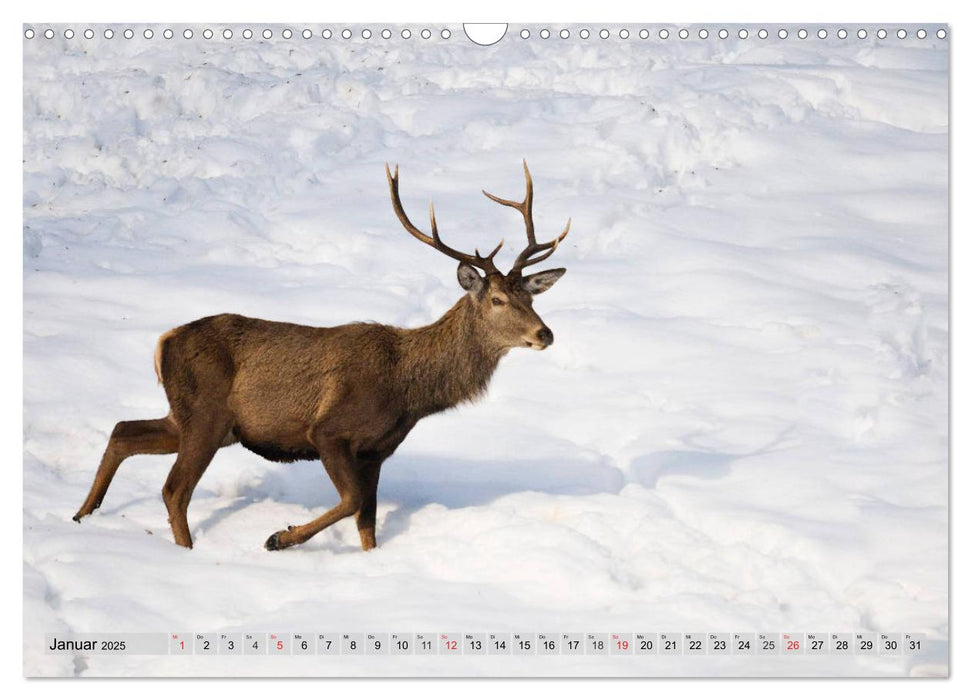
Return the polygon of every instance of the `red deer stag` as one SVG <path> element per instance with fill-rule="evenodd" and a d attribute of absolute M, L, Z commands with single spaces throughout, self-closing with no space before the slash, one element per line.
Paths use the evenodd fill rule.
<path fill-rule="evenodd" d="M 500 359 L 514 346 L 543 350 L 553 342 L 553 334 L 532 308 L 532 296 L 548 290 L 565 272 L 561 267 L 523 276 L 523 269 L 551 256 L 570 228 L 549 242 L 537 244 L 532 214 L 533 184 L 524 160 L 526 195 L 521 203 L 483 194 L 522 213 L 528 243 L 506 275 L 493 262 L 502 242 L 487 256 L 463 253 L 445 244 L 439 236 L 433 206 L 430 210 L 431 236 L 418 229 L 405 214 L 398 192 L 398 172 L 386 169 L 393 208 L 402 225 L 413 237 L 458 261 L 458 283 L 467 293 L 437 321 L 411 330 L 375 323 L 354 323 L 325 329 L 225 314 L 203 318 L 163 333 L 156 347 L 155 368 L 171 409 L 162 419 L 119 422 L 114 428 L 89 493 L 74 519 L 78 521 L 99 507 L 121 462 L 134 454 L 178 454 L 161 492 L 177 545 L 193 546 L 186 515 L 192 492 L 218 449 L 237 443 L 272 461 L 321 459 L 341 501 L 315 520 L 276 532 L 264 544 L 269 551 L 300 544 L 341 519 L 355 514 L 363 550 L 375 548 L 376 497 L 380 468 L 420 419 L 483 395 Z"/>

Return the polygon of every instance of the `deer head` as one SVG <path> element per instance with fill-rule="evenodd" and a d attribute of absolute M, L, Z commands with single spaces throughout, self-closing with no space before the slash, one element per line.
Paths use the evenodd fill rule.
<path fill-rule="evenodd" d="M 487 197 L 498 203 L 515 209 L 522 214 L 526 229 L 527 245 L 517 257 L 510 271 L 504 274 L 494 265 L 494 258 L 503 245 L 503 240 L 486 256 L 482 256 L 476 248 L 474 254 L 463 253 L 445 244 L 439 236 L 433 205 L 429 206 L 431 237 L 424 233 L 411 222 L 405 213 L 398 193 L 398 168 L 392 173 L 387 163 L 386 169 L 394 210 L 405 229 L 418 240 L 459 261 L 457 275 L 459 284 L 468 294 L 485 328 L 495 342 L 505 348 L 522 347 L 543 350 L 553 343 L 553 334 L 532 307 L 532 297 L 547 290 L 566 272 L 566 268 L 555 268 L 527 275 L 523 275 L 524 268 L 549 258 L 569 232 L 570 220 L 559 236 L 546 243 L 537 243 L 532 214 L 533 184 L 525 159 L 523 163 L 526 181 L 526 195 L 522 202 L 503 199 L 484 191 Z"/>

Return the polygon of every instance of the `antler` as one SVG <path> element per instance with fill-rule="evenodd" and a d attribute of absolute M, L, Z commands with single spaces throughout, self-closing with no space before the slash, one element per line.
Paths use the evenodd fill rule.
<path fill-rule="evenodd" d="M 569 232 L 571 219 L 568 221 L 564 230 L 558 237 L 546 243 L 539 244 L 536 242 L 532 212 L 533 190 L 532 179 L 525 160 L 523 161 L 526 183 L 526 192 L 525 199 L 521 202 L 517 202 L 500 198 L 484 190 L 483 193 L 492 200 L 498 203 L 518 210 L 524 218 L 528 245 L 518 256 L 509 274 L 518 273 L 525 267 L 539 262 L 549 257 Z M 536 257 L 530 257 L 543 251 L 548 251 Z"/>
<path fill-rule="evenodd" d="M 505 242 L 501 240 L 489 255 L 481 256 L 477 248 L 474 255 L 467 254 L 454 249 L 447 245 L 439 238 L 433 205 L 429 204 L 429 212 L 431 224 L 431 233 L 430 237 L 413 225 L 405 213 L 401 203 L 398 188 L 398 166 L 395 167 L 394 175 L 391 174 L 390 167 L 386 163 L 386 172 L 391 193 L 392 204 L 396 214 L 406 230 L 419 240 L 454 259 L 477 267 L 487 274 L 495 272 L 499 272 L 492 260 Z"/>

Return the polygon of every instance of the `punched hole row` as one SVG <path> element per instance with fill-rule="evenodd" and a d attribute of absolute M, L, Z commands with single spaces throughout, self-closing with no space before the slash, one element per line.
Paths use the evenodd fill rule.
<path fill-rule="evenodd" d="M 724 40 L 729 38 L 733 33 L 724 27 L 714 33 L 705 27 L 696 31 L 695 37 L 705 40 L 714 35 Z M 682 28 L 675 33 L 667 28 L 657 30 L 657 37 L 663 40 L 670 38 L 674 35 L 683 40 L 691 38 L 692 34 L 688 29 Z M 595 34 L 587 27 L 576 32 L 580 39 L 588 39 Z M 828 39 L 831 31 L 821 27 L 813 34 L 819 39 Z M 811 32 L 803 27 L 795 31 L 795 36 L 804 40 L 811 36 Z M 624 28 L 616 31 L 616 36 L 625 40 L 631 38 L 632 32 L 628 29 Z M 745 28 L 739 28 L 736 33 L 738 39 L 746 39 L 754 34 Z M 611 29 L 603 28 L 595 33 L 603 40 L 609 39 L 612 35 Z M 775 35 L 780 39 L 787 39 L 792 35 L 787 28 L 779 28 Z M 760 39 L 768 39 L 770 35 L 769 29 L 762 28 L 753 32 Z M 851 33 L 845 28 L 839 28 L 834 33 L 837 38 L 846 39 Z M 650 30 L 643 28 L 636 32 L 639 39 L 648 39 L 652 36 Z M 538 31 L 537 35 L 542 39 L 549 39 L 553 34 L 550 29 L 545 28 Z M 891 33 L 882 28 L 875 31 L 874 35 L 879 39 L 886 39 Z M 927 39 L 929 32 L 921 27 L 913 34 L 919 39 Z M 573 35 L 569 29 L 562 29 L 557 33 L 561 39 L 568 39 Z M 855 33 L 859 39 L 866 39 L 869 35 L 868 29 L 860 28 Z M 906 39 L 909 35 L 907 30 L 901 28 L 894 33 L 898 39 Z M 533 35 L 530 30 L 523 28 L 519 34 L 522 39 L 530 39 Z M 938 39 L 946 39 L 947 31 L 940 27 L 935 34 Z"/>
<path fill-rule="evenodd" d="M 664 40 L 676 36 L 682 40 L 691 39 L 692 33 L 685 28 L 675 31 L 663 28 L 657 31 L 657 38 Z M 702 28 L 695 32 L 696 37 L 703 40 L 716 36 L 723 40 L 728 39 L 733 33 L 723 27 L 715 32 Z M 329 39 L 337 37 L 347 40 L 354 38 L 355 32 L 348 28 L 338 31 L 326 28 L 320 32 L 320 38 Z M 584 27 L 575 33 L 582 41 L 596 35 L 605 40 L 614 35 L 610 29 L 603 28 L 595 32 Z M 804 40 L 812 36 L 822 40 L 830 37 L 830 31 L 820 27 L 813 35 L 805 27 L 794 31 L 795 37 Z M 287 40 L 299 36 L 305 39 L 312 39 L 316 34 L 308 27 L 298 32 L 287 28 L 280 31 L 280 37 Z M 392 39 L 396 33 L 386 28 L 377 33 L 365 28 L 356 34 L 361 38 L 367 40 L 377 35 L 386 40 Z M 627 40 L 634 34 L 628 28 L 622 28 L 614 33 L 619 39 Z M 248 40 L 258 35 L 253 29 L 247 28 L 238 32 L 242 38 Z M 754 35 L 760 39 L 768 39 L 771 33 L 765 28 L 754 30 Z M 206 40 L 214 38 L 218 33 L 207 27 L 199 33 Z M 132 39 L 137 35 L 133 28 L 125 28 L 119 35 L 126 39 Z M 433 32 L 430 28 L 423 28 L 417 34 L 424 40 L 432 39 Z M 886 29 L 881 28 L 874 32 L 874 37 L 883 40 L 892 34 Z M 744 27 L 735 32 L 739 39 L 748 39 L 753 33 Z M 779 39 L 787 39 L 792 35 L 787 28 L 779 28 L 775 33 Z M 180 32 L 185 40 L 196 38 L 196 32 L 189 27 Z M 839 28 L 834 33 L 838 39 L 847 39 L 851 32 L 845 28 Z M 276 36 L 272 29 L 266 28 L 258 33 L 262 38 L 268 40 Z M 232 29 L 226 28 L 219 33 L 223 39 L 230 40 L 236 36 Z M 145 40 L 155 39 L 155 30 L 147 28 L 140 33 Z M 540 39 L 549 39 L 554 33 L 545 27 L 537 32 Z M 414 34 L 409 28 L 403 28 L 397 34 L 403 39 L 410 39 Z M 163 39 L 173 39 L 176 35 L 175 31 L 169 28 L 160 32 Z M 560 29 L 557 35 L 563 40 L 569 39 L 574 34 L 568 29 Z M 642 40 L 651 38 L 650 30 L 643 28 L 635 33 Z M 112 39 L 118 35 L 114 29 L 106 28 L 102 34 L 105 39 Z M 447 40 L 453 36 L 451 30 L 444 28 L 437 32 L 442 39 Z M 77 35 L 72 27 L 63 30 L 64 39 L 73 39 Z M 93 29 L 87 28 L 80 34 L 86 39 L 92 39 L 97 35 Z M 929 32 L 922 27 L 913 33 L 919 39 L 928 38 Z M 854 34 L 861 40 L 869 37 L 868 29 L 860 28 Z M 29 26 L 24 32 L 25 39 L 33 39 L 39 35 Z M 49 27 L 40 34 L 47 39 L 53 39 L 57 33 Z M 906 29 L 900 28 L 894 34 L 899 39 L 905 39 L 910 35 Z M 522 39 L 530 39 L 533 35 L 529 29 L 523 28 L 519 34 Z M 947 31 L 940 27 L 934 34 L 938 39 L 946 39 Z"/>
<path fill-rule="evenodd" d="M 273 29 L 266 28 L 261 31 L 247 28 L 239 31 L 239 36 L 248 40 L 258 36 L 268 40 L 276 36 Z M 298 31 L 287 28 L 279 32 L 279 36 L 288 40 L 298 36 L 304 39 L 310 39 L 317 35 L 308 28 Z M 346 40 L 353 38 L 355 34 L 351 29 L 346 28 L 339 31 L 326 28 L 319 33 L 321 38 L 330 39 L 338 36 Z M 102 37 L 109 40 L 119 36 L 129 40 L 135 38 L 136 32 L 131 27 L 119 32 L 107 27 L 102 33 Z M 379 32 L 372 32 L 371 28 L 358 31 L 359 38 L 370 39 L 376 34 L 387 41 L 396 35 L 389 29 L 385 28 Z M 32 39 L 40 35 L 47 39 L 53 39 L 58 34 L 49 27 L 39 35 L 33 28 L 29 27 L 24 30 L 25 39 Z M 198 33 L 203 38 L 209 40 L 217 36 L 217 32 L 207 27 Z M 182 39 L 196 39 L 196 31 L 189 27 L 181 31 Z M 233 39 L 236 34 L 233 29 L 225 28 L 218 35 L 227 40 Z M 147 40 L 155 39 L 156 33 L 152 28 L 145 28 L 140 35 Z M 168 27 L 159 34 L 166 40 L 176 37 L 176 32 Z M 423 39 L 431 39 L 434 32 L 426 27 L 416 34 Z M 409 28 L 403 28 L 397 34 L 403 39 L 410 39 L 414 34 Z M 441 38 L 447 40 L 452 37 L 452 31 L 446 27 L 437 32 Z M 87 28 L 80 34 L 86 39 L 93 39 L 96 35 L 95 29 Z M 63 29 L 64 39 L 73 39 L 77 34 L 73 28 Z"/>

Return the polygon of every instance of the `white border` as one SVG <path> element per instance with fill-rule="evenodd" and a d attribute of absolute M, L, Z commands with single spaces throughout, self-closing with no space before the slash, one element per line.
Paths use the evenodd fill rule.
<path fill-rule="evenodd" d="M 162 3 L 133 3 L 128 0 L 48 0 L 17 7 L 19 21 L 123 21 L 140 22 L 229 21 L 240 22 L 335 21 L 444 22 L 526 22 L 555 20 L 565 22 L 613 22 L 636 21 L 647 23 L 747 22 L 754 21 L 769 23 L 796 22 L 817 23 L 835 21 L 864 24 L 867 20 L 902 22 L 943 22 L 956 19 L 955 3 L 944 0 L 924 0 L 906 3 L 901 0 L 885 0 L 878 4 L 848 0 L 814 0 L 810 3 L 783 3 L 771 0 L 737 0 L 731 3 L 703 0 L 687 3 L 635 3 L 630 0 L 606 0 L 572 4 L 525 3 L 520 0 L 490 0 L 478 8 L 449 0 L 415 0 L 411 2 L 393 2 L 386 0 L 356 3 L 326 3 L 319 0 L 275 0 L 269 8 L 258 3 L 241 4 L 220 0 L 203 5 L 196 0 L 166 0 Z"/>
<path fill-rule="evenodd" d="M 475 699 L 510 693 L 536 695 L 554 693 L 562 697 L 658 693 L 707 698 L 729 692 L 751 697 L 807 698 L 835 692 L 854 696 L 875 693 L 881 698 L 968 694 L 967 671 L 960 663 L 966 610 L 958 590 L 967 587 L 966 541 L 953 539 L 968 523 L 961 507 L 965 490 L 962 466 L 968 468 L 967 432 L 953 429 L 968 423 L 964 365 L 955 358 L 971 356 L 961 315 L 967 308 L 968 282 L 957 271 L 968 272 L 962 199 L 952 199 L 951 385 L 952 389 L 952 536 L 951 681 L 882 681 L 556 680 L 464 681 L 328 680 L 252 680 L 138 681 L 26 681 L 22 680 L 22 258 L 19 221 L 22 208 L 22 101 L 21 25 L 31 22 L 186 21 L 256 22 L 316 21 L 461 22 L 536 21 L 585 22 L 697 23 L 786 22 L 866 24 L 876 20 L 888 23 L 948 23 L 952 65 L 952 192 L 960 192 L 966 153 L 960 127 L 967 100 L 962 88 L 963 50 L 954 37 L 960 35 L 956 4 L 942 0 L 885 0 L 879 4 L 833 0 L 814 0 L 810 3 L 781 3 L 776 0 L 697 1 L 693 3 L 636 3 L 620 0 L 602 0 L 577 6 L 530 4 L 517 0 L 490 0 L 480 8 L 466 8 L 453 0 L 428 0 L 395 4 L 389 0 L 339 5 L 321 0 L 276 0 L 270 5 L 214 2 L 202 8 L 197 0 L 169 0 L 154 5 L 123 0 L 53 0 L 5 9 L 0 40 L 8 96 L 3 114 L 3 210 L 9 214 L 8 231 L 1 237 L 5 318 L 9 331 L 1 349 L 7 389 L 2 424 L 15 484 L 4 490 L 4 525 L 21 559 L 5 563 L 2 581 L 7 601 L 18 600 L 18 617 L 8 614 L 8 632 L 2 636 L 2 662 L 7 692 L 42 698 L 129 697 L 133 692 L 150 698 L 161 694 L 231 692 L 242 696 L 314 693 L 339 694 L 358 693 Z"/>

